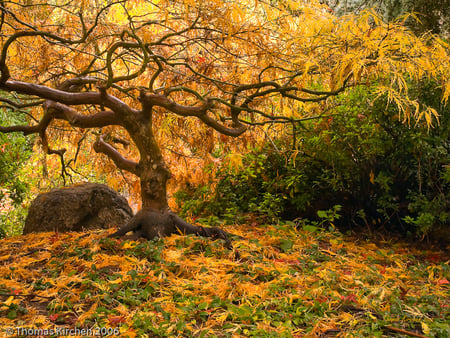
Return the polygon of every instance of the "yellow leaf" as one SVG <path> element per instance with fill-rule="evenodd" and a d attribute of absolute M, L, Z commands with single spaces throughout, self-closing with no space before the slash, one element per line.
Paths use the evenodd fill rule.
<path fill-rule="evenodd" d="M 242 155 L 237 153 L 232 153 L 227 156 L 227 157 L 229 165 L 236 170 L 240 169 L 241 168 L 243 164 L 242 161 Z"/>
<path fill-rule="evenodd" d="M 216 321 L 220 324 L 224 323 L 226 320 L 228 316 L 228 312 L 225 312 L 222 314 L 217 317 L 216 316 Z"/>
<path fill-rule="evenodd" d="M 136 337 L 136 333 L 135 332 L 130 330 L 130 329 L 125 327 L 121 327 L 120 332 L 121 330 L 121 336 L 129 338 L 133 338 Z"/>
<path fill-rule="evenodd" d="M 77 323 L 83 324 L 87 318 L 88 319 L 96 310 L 98 305 L 96 304 L 98 303 L 94 303 L 89 310 L 85 312 L 78 318 Z"/>
<path fill-rule="evenodd" d="M 370 176 L 369 174 L 371 184 L 375 184 L 375 180 L 374 182 L 375 176 L 372 170 L 371 169 Z"/>
<path fill-rule="evenodd" d="M 422 329 L 425 335 L 426 333 L 426 335 L 430 334 L 430 329 L 426 323 L 422 322 L 421 323 Z"/>
<path fill-rule="evenodd" d="M 3 304 L 8 306 L 12 304 L 13 299 L 14 301 L 14 296 L 10 296 Z"/>
<path fill-rule="evenodd" d="M 122 245 L 123 249 L 131 249 L 135 247 L 136 246 L 136 242 L 126 242 L 123 246 Z"/>

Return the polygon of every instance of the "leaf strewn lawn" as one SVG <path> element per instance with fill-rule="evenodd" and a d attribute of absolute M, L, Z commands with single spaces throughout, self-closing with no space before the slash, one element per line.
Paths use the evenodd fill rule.
<path fill-rule="evenodd" d="M 450 295 L 448 258 L 436 252 L 409 249 L 406 245 L 385 243 L 381 246 L 352 240 L 335 232 L 296 230 L 289 225 L 249 226 L 237 225 L 228 230 L 246 238 L 235 241 L 235 252 L 224 249 L 222 242 L 187 236 L 172 236 L 160 241 L 122 242 L 105 238 L 106 231 L 88 234 L 60 234 L 48 233 L 8 238 L 0 241 L 0 326 L 4 329 L 9 327 L 46 328 L 120 328 L 120 336 L 221 337 L 255 336 L 260 337 L 336 337 L 391 336 L 450 337 L 449 313 Z"/>

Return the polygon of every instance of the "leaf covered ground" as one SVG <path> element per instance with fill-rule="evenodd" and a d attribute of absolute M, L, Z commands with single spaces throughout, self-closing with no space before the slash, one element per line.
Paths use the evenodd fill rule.
<path fill-rule="evenodd" d="M 222 242 L 195 237 L 174 235 L 163 240 L 134 242 L 103 238 L 109 231 L 99 231 L 86 234 L 76 233 L 61 234 L 45 233 L 7 238 L 0 241 L 0 336 L 9 336 L 7 329 L 16 327 L 37 329 L 74 328 L 96 329 L 103 333 L 119 333 L 123 337 L 247 337 L 362 337 L 367 336 L 390 337 L 450 337 L 449 313 L 450 295 L 450 271 L 448 258 L 438 252 L 414 250 L 403 244 L 386 243 L 378 245 L 345 237 L 337 232 L 328 232 L 318 229 L 296 230 L 289 225 L 236 225 L 226 229 L 245 238 L 234 240 L 235 251 L 225 249 Z"/>

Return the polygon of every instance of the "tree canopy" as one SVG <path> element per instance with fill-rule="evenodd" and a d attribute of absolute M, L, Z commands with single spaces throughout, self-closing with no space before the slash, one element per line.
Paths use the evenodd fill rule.
<path fill-rule="evenodd" d="M 107 239 L 104 230 L 83 233 L 28 234 L 0 240 L 0 320 L 8 335 L 40 335 L 67 332 L 113 334 L 124 336 L 257 336 L 325 336 L 329 335 L 380 336 L 393 332 L 413 336 L 448 336 L 448 254 L 433 250 L 411 250 L 395 241 L 381 241 L 380 246 L 355 237 L 347 239 L 334 228 L 341 206 L 338 198 L 354 205 L 348 210 L 369 229 L 374 220 L 387 225 L 393 217 L 406 219 L 425 235 L 433 223 L 444 222 L 443 233 L 448 234 L 448 162 L 448 109 L 440 109 L 450 96 L 450 62 L 448 42 L 429 32 L 419 36 L 407 28 L 408 15 L 386 23 L 374 9 L 338 16 L 322 1 L 282 0 L 77 0 L 0 0 L 0 133 L 12 143 L 11 133 L 33 134 L 46 154 L 56 155 L 63 177 L 80 169 L 79 162 L 91 162 L 93 168 L 133 178 L 132 190 L 141 197 L 142 210 L 112 237 L 130 230 L 151 240 L 150 229 L 160 234 L 185 233 L 162 240 L 134 242 Z M 242 204 L 232 209 L 224 202 L 223 213 L 218 213 L 218 201 L 206 200 L 216 215 L 200 224 L 219 224 L 217 216 L 235 217 L 233 223 L 238 223 L 237 211 L 246 212 L 244 221 L 228 227 L 238 236 L 238 252 L 225 250 L 219 242 L 208 242 L 189 234 L 225 239 L 228 249 L 233 249 L 223 229 L 190 225 L 168 209 L 167 181 L 178 173 L 182 159 L 195 155 L 218 163 L 225 158 L 224 143 L 237 147 L 279 132 L 282 144 L 293 129 L 305 137 L 294 141 L 289 160 L 280 152 L 260 147 L 239 163 L 239 156 L 228 157 L 237 165 L 224 169 L 223 179 L 217 175 L 218 198 Z M 269 217 L 277 216 L 276 203 L 289 197 L 303 214 L 293 221 L 262 222 L 253 211 L 262 204 Z M 325 198 L 330 205 L 313 209 L 319 219 L 308 219 L 304 206 Z M 22 139 L 15 149 L 27 158 L 30 146 Z M 443 134 L 433 137 L 432 127 L 442 121 Z M 260 205 L 253 197 L 241 202 L 255 191 L 264 195 Z M 406 128 L 421 123 L 420 134 Z M 73 198 L 63 206 L 73 212 Z M 398 213 L 412 206 L 410 215 Z M 12 176 L 16 166 L 4 171 Z M 189 175 L 199 168 L 189 166 Z"/>
<path fill-rule="evenodd" d="M 441 85 L 444 103 L 450 95 L 448 43 L 431 34 L 416 36 L 404 26 L 404 19 L 386 24 L 374 11 L 366 10 L 358 15 L 334 16 L 330 8 L 315 1 L 246 1 L 238 3 L 226 0 L 208 1 L 200 4 L 190 0 L 174 1 L 52 1 L 48 3 L 37 3 L 26 1 L 1 1 L 0 98 L 9 114 L 23 113 L 28 116 L 29 125 L 1 125 L 0 132 L 39 133 L 43 149 L 49 154 L 57 154 L 63 159 L 66 149 L 58 147 L 58 135 L 77 127 L 84 134 L 74 139 L 75 147 L 84 141 L 92 140 L 93 149 L 108 156 L 118 167 L 141 177 L 141 191 L 150 205 L 165 206 L 165 186 L 170 174 L 164 161 L 161 145 L 176 152 L 189 137 L 197 140 L 196 146 L 210 152 L 218 138 L 206 129 L 214 129 L 220 134 L 236 137 L 257 125 L 263 127 L 293 123 L 323 115 L 333 103 L 333 99 L 350 87 L 367 86 L 379 95 L 387 95 L 390 103 L 398 106 L 401 120 L 425 121 L 428 126 L 439 120 L 436 111 L 419 103 L 408 91 L 407 81 L 418 81 L 424 78 L 433 78 Z"/>

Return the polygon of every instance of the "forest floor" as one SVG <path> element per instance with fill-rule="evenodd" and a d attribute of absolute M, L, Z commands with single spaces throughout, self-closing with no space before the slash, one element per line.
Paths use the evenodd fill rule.
<path fill-rule="evenodd" d="M 0 240 L 0 337 L 23 336 L 32 333 L 80 336 L 99 334 L 126 337 L 419 337 L 450 337 L 450 277 L 449 258 L 443 252 L 424 249 L 413 249 L 409 244 L 388 242 L 375 244 L 316 228 L 296 229 L 289 225 L 230 225 L 226 230 L 245 238 L 234 240 L 234 250 L 225 249 L 223 242 L 190 236 L 173 235 L 162 240 L 134 242 L 104 238 L 113 230 L 104 230 L 87 233 L 46 233 L 12 237 Z"/>

